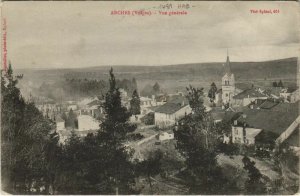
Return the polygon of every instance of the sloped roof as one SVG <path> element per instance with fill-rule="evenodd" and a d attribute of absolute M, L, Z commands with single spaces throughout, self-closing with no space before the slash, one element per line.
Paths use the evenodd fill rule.
<path fill-rule="evenodd" d="M 96 99 L 97 100 L 94 100 L 87 104 L 89 107 L 96 105 L 100 105 L 102 102 L 101 101 Z"/>
<path fill-rule="evenodd" d="M 283 89 L 282 87 L 267 87 L 264 92 L 265 93 L 268 95 L 274 95 L 279 97 L 281 92 Z"/>
<path fill-rule="evenodd" d="M 229 123 L 234 122 L 232 121 L 236 119 L 240 116 L 241 112 L 236 112 L 221 110 L 223 111 L 218 111 L 214 110 L 216 111 L 211 111 L 211 115 L 214 120 L 222 120 L 226 122 L 231 122 Z"/>
<path fill-rule="evenodd" d="M 256 89 L 254 88 L 250 88 L 252 89 L 247 89 L 238 94 L 232 97 L 235 99 L 242 99 L 250 97 L 251 98 L 262 97 L 266 97 L 268 96 L 260 92 Z"/>
<path fill-rule="evenodd" d="M 159 107 L 155 109 L 155 112 L 168 114 L 172 114 L 176 112 L 182 108 L 188 105 L 188 101 L 185 97 L 179 96 L 177 98 L 177 96 L 173 98 L 170 101 Z"/>
<path fill-rule="evenodd" d="M 65 122 L 58 114 L 55 118 L 55 121 L 58 122 Z"/>
<path fill-rule="evenodd" d="M 300 147 L 299 140 L 300 127 L 298 126 L 294 131 L 284 142 L 285 143 L 286 143 L 290 146 Z"/>
<path fill-rule="evenodd" d="M 280 103 L 270 100 L 266 100 L 258 106 L 260 107 L 258 108 L 263 109 L 270 109 L 274 107 Z"/>
<path fill-rule="evenodd" d="M 278 136 L 289 127 L 289 125 L 299 116 L 298 107 L 293 106 L 295 107 L 289 106 L 290 107 L 285 106 L 284 109 L 278 108 L 280 109 L 272 110 L 259 110 L 251 109 L 245 110 L 243 111 L 243 115 L 238 118 L 238 121 L 242 123 L 246 123 L 247 126 L 250 127 L 262 129 L 266 131 L 272 132 Z"/>

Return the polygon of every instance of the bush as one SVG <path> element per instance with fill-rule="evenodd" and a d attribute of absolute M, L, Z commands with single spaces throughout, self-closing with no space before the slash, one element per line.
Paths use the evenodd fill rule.
<path fill-rule="evenodd" d="M 218 146 L 218 151 L 225 154 L 226 155 L 232 156 L 233 155 L 238 155 L 240 152 L 240 148 L 238 144 L 231 143 L 231 142 L 228 144 L 226 144 L 222 142 L 220 142 Z"/>
<path fill-rule="evenodd" d="M 135 133 L 137 134 L 132 134 L 128 135 L 128 139 L 132 141 L 135 141 L 140 140 L 144 138 L 144 136 L 139 133 Z"/>
<path fill-rule="evenodd" d="M 154 113 L 152 112 L 145 115 L 145 116 L 141 118 L 141 122 L 142 122 L 146 125 L 154 125 Z"/>

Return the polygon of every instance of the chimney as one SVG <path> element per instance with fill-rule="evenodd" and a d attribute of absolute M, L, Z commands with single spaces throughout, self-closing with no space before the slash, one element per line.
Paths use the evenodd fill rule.
<path fill-rule="evenodd" d="M 234 120 L 234 124 L 236 127 L 237 124 L 237 120 Z"/>
<path fill-rule="evenodd" d="M 184 100 L 183 102 L 182 100 L 182 106 L 186 105 L 185 104 Z"/>
<path fill-rule="evenodd" d="M 242 116 L 245 120 L 247 116 L 248 115 L 244 114 Z"/>

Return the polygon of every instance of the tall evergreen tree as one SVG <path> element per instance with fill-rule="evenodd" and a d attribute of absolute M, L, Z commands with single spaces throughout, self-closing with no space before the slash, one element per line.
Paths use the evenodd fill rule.
<path fill-rule="evenodd" d="M 160 85 L 156 82 L 153 87 L 153 90 L 155 94 L 161 93 L 160 92 Z"/>
<path fill-rule="evenodd" d="M 196 89 L 191 86 L 187 88 L 188 92 L 187 98 L 192 109 L 193 114 L 187 116 L 179 123 L 178 128 L 174 130 L 175 137 L 177 141 L 177 148 L 185 158 L 186 170 L 188 175 L 187 182 L 190 189 L 190 193 L 195 194 L 223 194 L 234 190 L 234 184 L 230 184 L 231 190 L 226 187 L 228 182 L 224 177 L 220 168 L 217 164 L 216 156 L 217 140 L 217 133 L 213 128 L 213 124 L 210 117 L 206 111 L 203 101 L 204 96 L 203 89 Z"/>
<path fill-rule="evenodd" d="M 130 112 L 121 104 L 121 99 L 120 92 L 116 85 L 116 80 L 112 68 L 109 73 L 110 75 L 109 84 L 110 82 L 110 87 L 108 91 L 105 96 L 105 101 L 103 105 L 105 116 L 105 118 L 102 123 L 97 137 L 100 148 L 104 149 L 103 152 L 102 157 L 105 157 L 102 164 L 106 165 L 101 175 L 102 183 L 107 184 L 104 189 L 102 193 L 108 194 L 117 193 L 127 194 L 131 193 L 131 187 L 134 182 L 134 178 L 133 167 L 130 161 L 131 155 L 128 151 L 124 144 L 127 134 L 134 131 L 136 128 L 136 126 L 129 123 Z"/>
<path fill-rule="evenodd" d="M 137 82 L 135 78 L 133 76 L 132 82 L 133 90 L 137 90 L 138 86 L 137 88 Z"/>
<path fill-rule="evenodd" d="M 215 83 L 213 82 L 211 85 L 211 87 L 208 93 L 208 97 L 209 97 L 211 102 L 214 102 L 216 96 L 217 88 Z"/>
<path fill-rule="evenodd" d="M 140 109 L 141 111 L 140 104 L 140 99 L 138 94 L 136 90 L 134 90 L 132 95 L 132 99 L 130 101 L 130 111 L 132 115 L 135 115 L 140 114 Z"/>
<path fill-rule="evenodd" d="M 66 123 L 67 127 L 76 128 L 78 128 L 78 121 L 76 115 L 73 111 L 72 108 L 71 108 L 68 114 L 67 122 Z"/>
<path fill-rule="evenodd" d="M 275 81 L 272 83 L 273 87 L 278 87 L 278 83 Z"/>
<path fill-rule="evenodd" d="M 22 97 L 20 91 L 16 86 L 18 80 L 14 78 L 12 67 L 10 64 L 6 74 L 1 75 L 2 86 L 1 91 L 1 165 L 3 189 L 9 192 L 23 194 L 28 190 L 28 186 L 25 185 L 34 182 L 38 182 L 40 178 L 46 179 L 49 171 L 47 167 L 47 146 L 52 140 L 50 134 L 54 127 L 52 122 L 44 118 L 33 103 L 26 103 Z"/>
<path fill-rule="evenodd" d="M 283 82 L 280 80 L 277 85 L 279 87 L 284 87 Z"/>

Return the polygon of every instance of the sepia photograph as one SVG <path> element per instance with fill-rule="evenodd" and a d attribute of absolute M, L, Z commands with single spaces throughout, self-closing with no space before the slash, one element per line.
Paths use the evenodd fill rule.
<path fill-rule="evenodd" d="M 299 162 L 300 96 L 299 92 L 300 16 L 299 2 L 184 1 L 43 1 L 4 1 L 1 10 L 1 194 L 14 195 L 291 195 L 299 193 Z"/>

